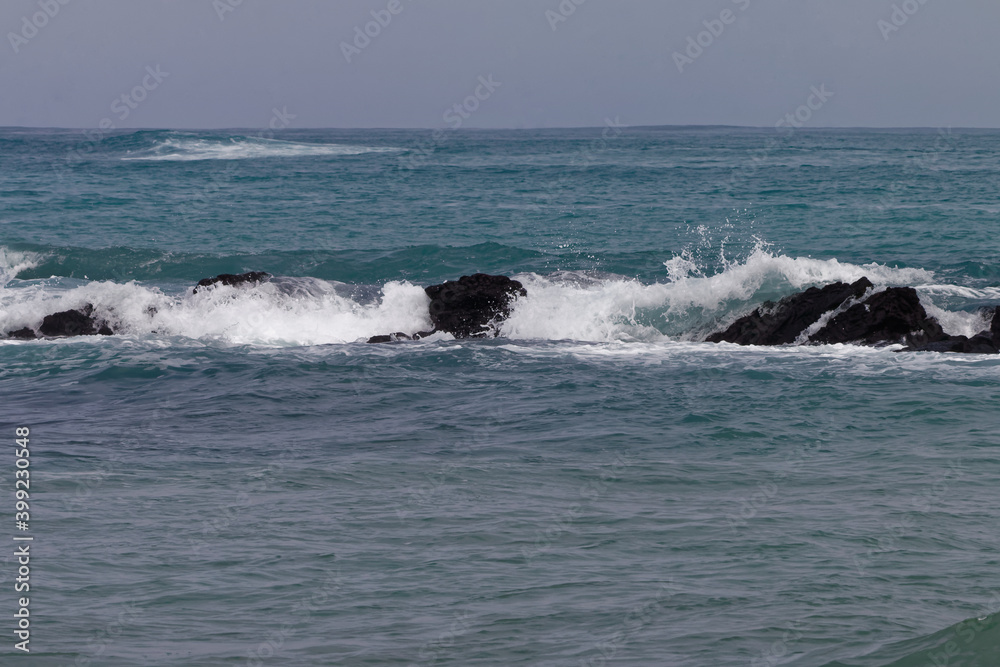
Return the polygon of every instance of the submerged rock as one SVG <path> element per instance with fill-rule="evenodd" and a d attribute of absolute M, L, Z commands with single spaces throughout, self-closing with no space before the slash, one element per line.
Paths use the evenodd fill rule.
<path fill-rule="evenodd" d="M 905 351 L 921 351 L 986 354 L 1000 354 L 1000 348 L 992 338 L 978 333 L 975 337 L 969 338 L 963 335 L 957 336 L 949 336 L 943 340 L 922 345 L 906 347 Z"/>
<path fill-rule="evenodd" d="M 65 337 L 85 335 L 113 335 L 113 330 L 104 322 L 93 317 L 93 304 L 87 304 L 83 309 L 63 311 L 49 315 L 44 318 L 39 330 L 43 336 L 52 337 Z"/>
<path fill-rule="evenodd" d="M 254 286 L 266 282 L 271 279 L 272 275 L 266 272 L 260 271 L 254 271 L 241 274 L 221 274 L 212 278 L 207 278 L 200 280 L 192 293 L 198 293 L 200 287 L 206 287 L 218 284 L 230 286 L 236 286 L 247 285 Z"/>
<path fill-rule="evenodd" d="M 34 330 L 28 327 L 27 327 L 14 331 L 7 332 L 9 338 L 30 340 L 38 338 Z"/>
<path fill-rule="evenodd" d="M 416 336 L 412 337 L 402 332 L 397 332 L 389 335 L 380 335 L 371 337 L 367 342 L 371 344 L 394 342 L 406 340 L 413 340 Z"/>
<path fill-rule="evenodd" d="M 850 299 L 863 296 L 874 285 L 864 277 L 849 285 L 840 281 L 822 288 L 811 287 L 804 292 L 784 298 L 776 304 L 768 302 L 748 315 L 740 318 L 724 331 L 713 334 L 706 339 L 710 342 L 729 342 L 744 345 L 779 345 L 792 343 L 811 325 L 818 321 L 822 315 L 831 311 Z"/>
<path fill-rule="evenodd" d="M 430 298 L 429 312 L 436 331 L 445 331 L 458 338 L 481 337 L 497 333 L 496 325 L 510 315 L 510 306 L 517 296 L 526 296 L 527 292 L 521 283 L 504 276 L 496 276 L 479 273 L 471 276 L 463 276 L 457 281 L 448 281 L 442 284 L 426 287 L 425 292 Z"/>

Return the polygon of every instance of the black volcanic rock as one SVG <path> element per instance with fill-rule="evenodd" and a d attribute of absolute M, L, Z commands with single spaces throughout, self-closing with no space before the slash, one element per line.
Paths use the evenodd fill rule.
<path fill-rule="evenodd" d="M 27 340 L 36 339 L 37 337 L 33 329 L 26 327 L 15 331 L 8 332 L 8 337 L 16 339 L 23 339 Z"/>
<path fill-rule="evenodd" d="M 64 337 L 86 335 L 113 335 L 113 331 L 107 324 L 92 317 L 93 307 L 90 303 L 81 310 L 68 310 L 49 315 L 44 318 L 39 330 L 43 336 L 56 337 Z"/>
<path fill-rule="evenodd" d="M 207 278 L 200 280 L 192 293 L 198 293 L 200 287 L 206 287 L 217 284 L 232 286 L 250 285 L 254 286 L 267 281 L 273 276 L 269 273 L 261 271 L 254 271 L 241 274 L 221 274 L 212 278 Z"/>
<path fill-rule="evenodd" d="M 504 276 L 496 276 L 478 273 L 471 276 L 463 276 L 457 281 L 449 281 L 442 284 L 426 287 L 425 291 L 430 298 L 429 312 L 436 331 L 446 331 L 457 338 L 480 337 L 496 332 L 493 325 L 509 316 L 511 303 L 518 296 L 526 296 L 527 292 L 521 283 Z"/>
<path fill-rule="evenodd" d="M 948 336 L 943 339 L 920 345 L 909 346 L 905 351 L 922 351 L 947 352 L 973 354 L 1000 354 L 1000 307 L 996 307 L 993 311 L 991 326 L 990 330 L 985 330 L 970 338 L 963 336 Z"/>
<path fill-rule="evenodd" d="M 850 285 L 840 282 L 820 288 L 813 287 L 801 293 L 784 298 L 776 304 L 768 302 L 748 315 L 738 319 L 725 331 L 712 334 L 706 340 L 710 342 L 729 342 L 744 345 L 779 345 L 793 343 L 802 332 L 817 321 L 824 314 L 836 308 L 851 298 L 860 298 L 873 284 L 864 277 Z"/>
<path fill-rule="evenodd" d="M 810 337 L 810 342 L 824 344 L 847 343 L 878 345 L 906 342 L 910 347 L 920 347 L 949 339 L 936 319 L 929 317 L 920 302 L 916 291 L 910 287 L 893 287 L 873 295 L 862 303 L 856 304 L 830 320 L 824 327 Z"/>
<path fill-rule="evenodd" d="M 836 314 L 807 340 L 813 344 L 849 343 L 863 345 L 882 345 L 905 343 L 904 351 L 925 351 L 982 354 L 1000 354 L 1000 306 L 988 310 L 984 313 L 991 318 L 991 328 L 972 337 L 947 335 L 936 319 L 928 315 L 914 289 L 909 287 L 894 287 L 872 295 Z M 860 299 L 872 285 L 865 277 L 852 284 L 836 283 L 820 289 L 811 288 L 801 293 L 784 298 L 778 304 L 768 303 L 736 321 L 726 331 L 713 333 L 706 339 L 710 342 L 732 342 L 747 345 L 780 345 L 794 342 L 824 314 L 846 306 L 850 299 Z"/>

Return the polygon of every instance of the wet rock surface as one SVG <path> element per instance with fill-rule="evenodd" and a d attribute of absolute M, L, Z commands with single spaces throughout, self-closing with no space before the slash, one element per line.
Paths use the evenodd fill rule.
<path fill-rule="evenodd" d="M 425 292 L 430 299 L 429 314 L 434 327 L 433 331 L 408 334 L 401 332 L 388 335 L 375 336 L 369 339 L 368 343 L 384 343 L 423 338 L 439 331 L 450 333 L 456 338 L 497 336 L 499 324 L 509 316 L 512 304 L 517 297 L 527 296 L 527 292 L 521 283 L 508 277 L 478 273 L 470 276 L 462 276 L 459 280 L 426 287 Z"/>
<path fill-rule="evenodd" d="M 885 345 L 904 342 L 909 345 L 924 345 L 944 339 L 946 335 L 937 321 L 928 315 L 919 300 L 916 290 L 910 287 L 894 287 L 873 295 L 861 303 L 856 304 L 833 318 L 821 329 L 809 338 L 810 342 L 823 344 L 846 343 L 869 345 Z"/>
<path fill-rule="evenodd" d="M 497 276 L 478 273 L 471 276 L 463 276 L 457 281 L 449 281 L 442 284 L 426 287 L 425 291 L 430 298 L 429 312 L 436 331 L 446 331 L 457 338 L 480 337 L 496 333 L 496 326 L 510 315 L 510 305 L 519 296 L 527 296 L 527 292 L 521 283 L 504 276 Z"/>
<path fill-rule="evenodd" d="M 784 298 L 776 304 L 766 303 L 748 315 L 740 318 L 724 331 L 713 334 L 706 339 L 710 342 L 729 342 L 744 345 L 779 345 L 793 343 L 808 327 L 816 322 L 826 313 L 836 308 L 851 298 L 859 298 L 874 285 L 866 278 L 862 278 L 851 285 L 840 282 L 820 288 L 813 287 L 801 293 Z"/>
<path fill-rule="evenodd" d="M 93 308 L 92 304 L 87 304 L 83 309 L 58 312 L 45 317 L 39 329 L 41 335 L 47 337 L 66 337 L 86 335 L 113 335 L 113 331 L 107 323 L 92 316 Z"/>
<path fill-rule="evenodd" d="M 34 330 L 25 326 L 24 328 L 17 330 L 8 332 L 8 336 L 9 338 L 30 340 L 38 338 Z"/>
<path fill-rule="evenodd" d="M 776 304 L 767 303 L 737 320 L 724 331 L 713 333 L 705 339 L 710 342 L 729 342 L 745 345 L 786 345 L 798 340 L 825 315 L 831 318 L 817 330 L 809 335 L 805 342 L 815 344 L 850 344 L 874 346 L 905 344 L 904 350 L 984 354 L 1000 354 L 1000 307 L 995 307 L 990 329 L 972 337 L 947 335 L 937 320 L 929 315 L 921 304 L 916 290 L 910 287 L 892 287 L 865 297 L 872 284 L 866 277 L 851 284 L 835 283 L 822 288 L 811 288 L 801 293 L 784 298 Z"/>
<path fill-rule="evenodd" d="M 192 293 L 198 293 L 199 288 L 207 287 L 218 284 L 229 286 L 243 286 L 241 285 L 255 286 L 268 281 L 272 278 L 272 275 L 263 271 L 254 271 L 241 274 L 221 274 L 211 278 L 207 278 L 200 280 Z"/>

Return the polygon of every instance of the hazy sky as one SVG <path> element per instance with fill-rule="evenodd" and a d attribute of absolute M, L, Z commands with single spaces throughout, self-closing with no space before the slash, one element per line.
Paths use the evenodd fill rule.
<path fill-rule="evenodd" d="M 2 0 L 0 7 L 0 126 L 121 127 L 203 128 L 218 127 L 447 127 L 461 119 L 462 127 L 514 127 L 597 126 L 616 116 L 626 125 L 711 124 L 772 126 L 789 112 L 808 126 L 855 126 L 1000 127 L 1000 3 L 995 0 L 94 0 Z"/>

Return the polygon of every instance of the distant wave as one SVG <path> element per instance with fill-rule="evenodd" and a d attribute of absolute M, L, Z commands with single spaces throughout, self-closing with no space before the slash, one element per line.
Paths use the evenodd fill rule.
<path fill-rule="evenodd" d="M 36 253 L 16 252 L 0 247 L 0 274 L 9 286 L 0 288 L 0 332 L 38 326 L 44 315 L 93 303 L 101 317 L 108 320 L 119 333 L 143 338 L 175 336 L 234 344 L 296 346 L 355 342 L 392 331 L 420 331 L 432 328 L 427 314 L 428 299 L 421 286 L 403 280 L 371 285 L 351 284 L 312 277 L 277 277 L 271 282 L 250 290 L 222 288 L 194 295 L 177 289 L 176 278 L 161 286 L 142 282 L 122 280 L 90 280 L 85 277 L 9 281 L 19 272 L 33 273 L 31 266 L 58 267 Z M 892 285 L 913 285 L 929 310 L 949 333 L 971 335 L 989 327 L 982 313 L 933 303 L 943 286 L 933 283 L 934 274 L 927 270 L 774 255 L 759 247 L 743 261 L 731 263 L 714 275 L 706 275 L 688 258 L 667 259 L 672 280 L 650 284 L 622 276 L 571 271 L 514 274 L 528 288 L 528 296 L 518 300 L 500 332 L 511 340 L 577 341 L 595 343 L 695 341 L 767 299 L 775 299 L 810 286 L 868 277 L 880 288 Z"/>
<path fill-rule="evenodd" d="M 283 157 L 350 156 L 371 153 L 398 152 L 404 149 L 389 147 L 373 147 L 338 144 L 305 143 L 254 137 L 232 137 L 226 140 L 191 137 L 171 137 L 160 141 L 151 148 L 138 151 L 131 151 L 121 160 L 142 161 L 184 161 L 253 159 Z"/>

